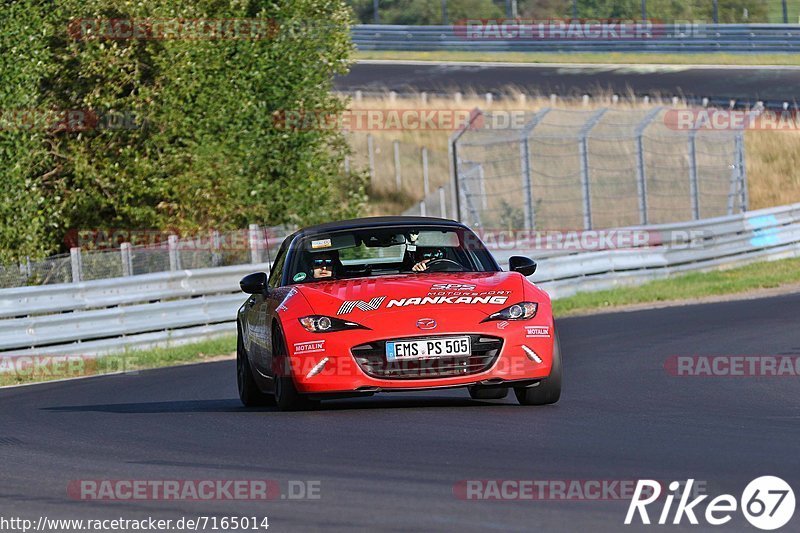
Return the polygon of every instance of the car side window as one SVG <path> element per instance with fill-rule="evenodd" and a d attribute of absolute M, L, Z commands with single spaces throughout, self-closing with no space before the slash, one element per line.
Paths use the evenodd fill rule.
<path fill-rule="evenodd" d="M 268 283 L 269 288 L 275 288 L 279 286 L 282 278 L 283 269 L 285 261 L 287 255 L 286 251 L 286 247 L 282 247 L 279 251 L 277 256 L 271 268 Z"/>

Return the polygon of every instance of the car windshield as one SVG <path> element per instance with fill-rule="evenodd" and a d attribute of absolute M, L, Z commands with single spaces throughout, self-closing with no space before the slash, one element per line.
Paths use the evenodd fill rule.
<path fill-rule="evenodd" d="M 290 283 L 305 283 L 330 280 L 389 275 L 438 272 L 485 272 L 498 270 L 497 265 L 478 238 L 471 232 L 461 229 L 396 227 L 392 228 L 353 229 L 305 236 L 297 244 L 288 277 Z"/>

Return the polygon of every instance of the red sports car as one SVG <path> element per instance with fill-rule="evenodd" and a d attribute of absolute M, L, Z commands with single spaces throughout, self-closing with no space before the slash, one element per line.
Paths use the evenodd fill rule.
<path fill-rule="evenodd" d="M 284 240 L 275 258 L 270 274 L 254 273 L 241 280 L 241 290 L 251 295 L 238 312 L 237 377 L 240 399 L 246 407 L 276 403 L 280 410 L 310 409 L 324 399 L 361 396 L 382 392 L 466 387 L 473 399 L 501 399 L 513 388 L 520 405 L 554 404 L 560 397 L 562 371 L 559 347 L 549 296 L 525 278 L 536 270 L 536 262 L 524 257 L 509 258 L 510 272 L 504 272 L 476 235 L 465 226 L 455 221 L 418 217 L 377 217 L 330 223 L 302 229 Z"/>

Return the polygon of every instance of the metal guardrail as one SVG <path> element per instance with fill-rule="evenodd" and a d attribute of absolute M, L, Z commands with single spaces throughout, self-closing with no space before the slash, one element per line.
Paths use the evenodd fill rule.
<path fill-rule="evenodd" d="M 269 259 L 270 255 L 293 229 L 285 226 L 266 227 L 251 223 L 248 229 L 222 233 L 215 231 L 181 238 L 164 230 L 111 229 L 69 231 L 64 241 L 70 244 L 70 253 L 49 257 L 36 261 L 25 258 L 17 265 L 0 265 L 0 288 L 21 287 L 40 285 L 51 285 L 114 278 L 122 276 L 137 276 L 162 272 L 173 272 L 249 264 L 257 264 Z M 143 241 L 148 244 L 135 244 L 123 240 Z"/>
<path fill-rule="evenodd" d="M 233 333 L 236 311 L 244 300 L 238 286 L 239 280 L 250 272 L 269 269 L 269 264 L 264 263 L 215 268 L 158 273 L 85 282 L 6 289 L 0 290 L 0 357 L 49 354 L 78 354 L 91 355 L 168 342 L 188 342 L 213 335 Z"/>
<path fill-rule="evenodd" d="M 719 52 L 764 53 L 797 52 L 800 48 L 800 25 L 772 24 L 713 24 L 688 27 L 684 25 L 663 24 L 653 26 L 650 33 L 636 37 L 616 38 L 601 34 L 599 38 L 592 38 L 592 32 L 583 31 L 576 36 L 565 30 L 563 34 L 546 31 L 544 37 L 534 29 L 528 34 L 515 32 L 513 25 L 492 31 L 488 28 L 477 34 L 470 34 L 465 26 L 409 26 L 387 25 L 355 25 L 351 31 L 353 41 L 359 50 L 437 51 L 448 50 L 496 52 L 505 51 L 532 52 L 655 52 L 678 53 L 684 52 L 701 53 Z"/>
<path fill-rule="evenodd" d="M 710 270 L 723 267 L 740 266 L 756 261 L 773 260 L 800 256 L 800 203 L 728 216 L 682 223 L 624 228 L 620 230 L 631 233 L 641 232 L 651 236 L 648 240 L 660 244 L 637 247 L 586 252 L 547 252 L 532 280 L 549 293 L 554 299 L 566 297 L 581 292 L 609 289 L 624 285 L 637 284 L 685 272 Z M 502 264 L 512 255 L 540 256 L 539 250 L 519 243 L 510 248 L 492 250 L 495 256 Z"/>
<path fill-rule="evenodd" d="M 245 297 L 238 290 L 238 279 L 250 272 L 269 269 L 267 263 L 163 273 L 77 283 L 0 290 L 0 358 L 39 355 L 100 354 L 156 344 L 189 342 L 201 338 L 235 332 L 235 312 Z M 752 261 L 800 256 L 800 204 L 786 206 L 710 219 L 674 224 L 625 228 L 621 231 L 647 232 L 651 242 L 626 249 L 607 249 L 588 252 L 542 251 L 522 240 L 507 246 L 489 246 L 503 265 L 511 255 L 528 255 L 539 258 L 539 269 L 532 279 L 557 299 L 579 292 L 604 289 L 656 279 L 676 273 L 745 264 Z"/>

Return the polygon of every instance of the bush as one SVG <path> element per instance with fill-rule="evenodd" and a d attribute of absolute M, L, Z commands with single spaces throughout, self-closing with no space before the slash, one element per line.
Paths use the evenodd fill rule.
<path fill-rule="evenodd" d="M 312 223 L 358 213 L 364 200 L 362 175 L 344 176 L 343 159 L 348 149 L 342 135 L 334 130 L 287 131 L 277 127 L 275 116 L 288 109 L 337 114 L 345 104 L 331 93 L 333 75 L 345 73 L 350 52 L 349 12 L 342 0 L 257 0 L 223 3 L 211 0 L 185 1 L 62 0 L 56 6 L 31 0 L 1 8 L 0 62 L 4 74 L 0 97 L 3 109 L 31 107 L 64 110 L 86 109 L 135 115 L 137 127 L 130 129 L 89 129 L 85 131 L 4 131 L 0 137 L 0 157 L 8 193 L 0 205 L 2 259 L 57 252 L 68 229 L 95 228 L 174 228 L 187 233 L 206 227 L 224 230 L 244 227 L 248 224 Z M 75 19 L 176 19 L 221 19 L 255 18 L 276 21 L 267 38 L 198 40 L 174 39 L 89 39 L 77 37 Z"/>

